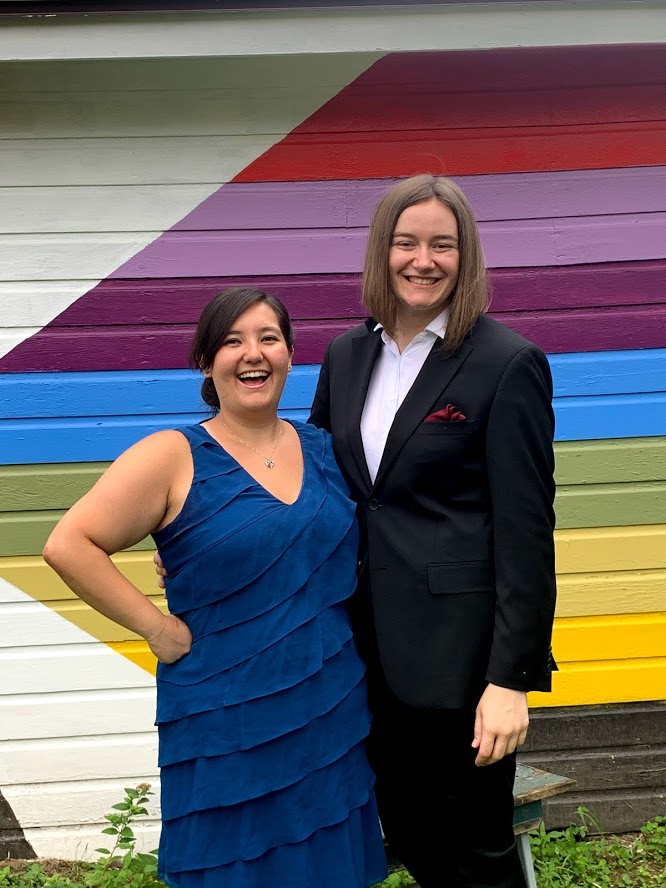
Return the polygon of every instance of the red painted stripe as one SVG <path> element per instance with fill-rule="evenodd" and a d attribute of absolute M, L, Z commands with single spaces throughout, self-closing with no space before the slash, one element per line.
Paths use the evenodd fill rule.
<path fill-rule="evenodd" d="M 547 90 L 533 88 L 507 91 L 482 89 L 478 92 L 451 91 L 449 83 L 445 81 L 428 85 L 416 84 L 402 87 L 399 94 L 400 107 L 397 115 L 392 113 L 398 97 L 387 89 L 343 94 L 330 101 L 323 119 L 315 115 L 293 130 L 290 136 L 316 133 L 385 132 L 471 129 L 489 127 L 582 125 L 657 120 L 663 117 L 666 106 L 666 83 L 610 86 L 611 85 Z"/>
<path fill-rule="evenodd" d="M 336 141 L 329 136 L 289 136 L 244 169 L 234 180 L 238 182 L 317 180 L 399 177 L 425 172 L 454 175 L 646 166 L 662 165 L 666 156 L 666 121 L 572 127 L 535 127 L 446 131 L 417 133 L 350 133 Z"/>
<path fill-rule="evenodd" d="M 543 89 L 550 90 L 565 88 L 578 89 L 582 86 L 620 86 L 664 81 L 666 69 L 666 44 L 644 44 L 508 48 L 472 50 L 392 53 L 379 60 L 356 80 L 348 89 L 371 91 L 390 87 L 393 93 L 410 92 L 415 84 L 424 89 L 433 88 L 439 83 L 452 85 L 460 92 Z"/>
<path fill-rule="evenodd" d="M 22 349 L 10 353 L 3 359 L 2 369 L 9 372 L 153 369 L 173 369 L 186 367 L 186 358 L 194 327 L 190 324 L 175 325 L 92 328 L 46 328 L 25 342 Z M 666 304 L 654 306 L 630 306 L 558 311 L 500 313 L 496 315 L 501 321 L 533 341 L 549 353 L 583 352 L 666 347 Z M 357 324 L 359 319 L 302 321 L 296 323 L 296 363 L 310 364 L 321 362 L 326 344 L 337 334 Z"/>

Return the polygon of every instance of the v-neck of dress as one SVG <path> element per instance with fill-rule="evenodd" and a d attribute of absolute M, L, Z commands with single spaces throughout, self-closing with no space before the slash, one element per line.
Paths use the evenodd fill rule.
<path fill-rule="evenodd" d="M 297 504 L 301 498 L 305 487 L 306 463 L 306 454 L 301 435 L 296 425 L 287 420 L 281 420 L 287 422 L 296 432 L 300 445 L 303 468 L 300 486 L 295 500 L 288 503 L 273 493 L 263 484 L 235 457 L 204 427 L 203 423 L 199 423 L 199 427 L 204 433 L 208 440 L 212 442 L 250 478 L 267 495 L 282 505 L 288 508 Z"/>

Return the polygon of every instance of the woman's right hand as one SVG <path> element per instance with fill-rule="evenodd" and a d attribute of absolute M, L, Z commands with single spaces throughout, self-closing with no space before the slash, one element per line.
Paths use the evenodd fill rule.
<path fill-rule="evenodd" d="M 173 614 L 166 614 L 161 630 L 156 635 L 146 640 L 152 652 L 160 662 L 172 665 L 190 652 L 192 643 L 192 636 L 189 628 L 185 622 Z"/>

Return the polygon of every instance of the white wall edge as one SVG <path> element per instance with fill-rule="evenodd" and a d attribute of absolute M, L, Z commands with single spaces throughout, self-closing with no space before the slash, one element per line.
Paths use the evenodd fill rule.
<path fill-rule="evenodd" d="M 287 10 L 140 15 L 108 14 L 60 16 L 48 15 L 6 17 L 0 21 L 0 61 L 112 59 L 238 56 L 487 49 L 506 47 L 666 42 L 666 5 L 658 0 L 630 0 L 606 2 L 554 0 L 550 2 L 521 2 L 478 5 L 387 7 L 356 9 Z"/>

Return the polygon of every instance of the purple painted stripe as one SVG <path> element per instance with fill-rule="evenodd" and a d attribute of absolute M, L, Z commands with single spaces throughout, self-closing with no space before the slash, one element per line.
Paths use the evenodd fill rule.
<path fill-rule="evenodd" d="M 186 366 L 186 357 L 194 327 L 190 324 L 157 326 L 89 328 L 45 328 L 2 359 L 2 369 L 9 372 L 34 371 L 63 371 L 182 368 Z M 495 314 L 498 319 L 540 345 L 548 353 L 559 353 L 666 347 L 666 304 L 651 306 L 633 306 L 535 312 L 516 312 Z M 320 363 L 326 345 L 332 337 L 358 323 L 358 319 L 296 322 L 296 364 Z"/>
<path fill-rule="evenodd" d="M 194 278 L 179 279 L 127 280 L 106 279 L 59 315 L 49 326 L 85 326 L 168 323 L 195 323 L 203 307 L 214 295 L 231 286 L 254 286 L 275 294 L 284 301 L 294 319 L 353 318 L 365 314 L 360 302 L 360 279 L 358 275 L 297 275 L 282 277 Z M 498 269 L 491 272 L 493 312 L 547 310 L 666 302 L 666 261 L 653 261 L 535 268 Z"/>
<path fill-rule="evenodd" d="M 366 229 L 329 229 L 309 230 L 291 229 L 277 232 L 261 230 L 242 232 L 168 232 L 112 273 L 112 278 L 201 277 L 245 275 L 249 270 L 258 275 L 277 275 L 357 272 L 361 270 L 367 234 Z M 517 222 L 487 222 L 480 225 L 487 266 L 495 268 L 582 264 L 611 261 L 666 259 L 666 212 L 592 217 L 530 220 Z"/>
<path fill-rule="evenodd" d="M 467 195 L 479 222 L 523 219 L 656 212 L 663 210 L 666 190 L 666 166 L 619 169 L 602 169 L 453 177 Z M 366 227 L 376 204 L 396 180 L 378 179 L 316 182 L 227 183 L 173 227 L 171 231 L 346 228 Z"/>

